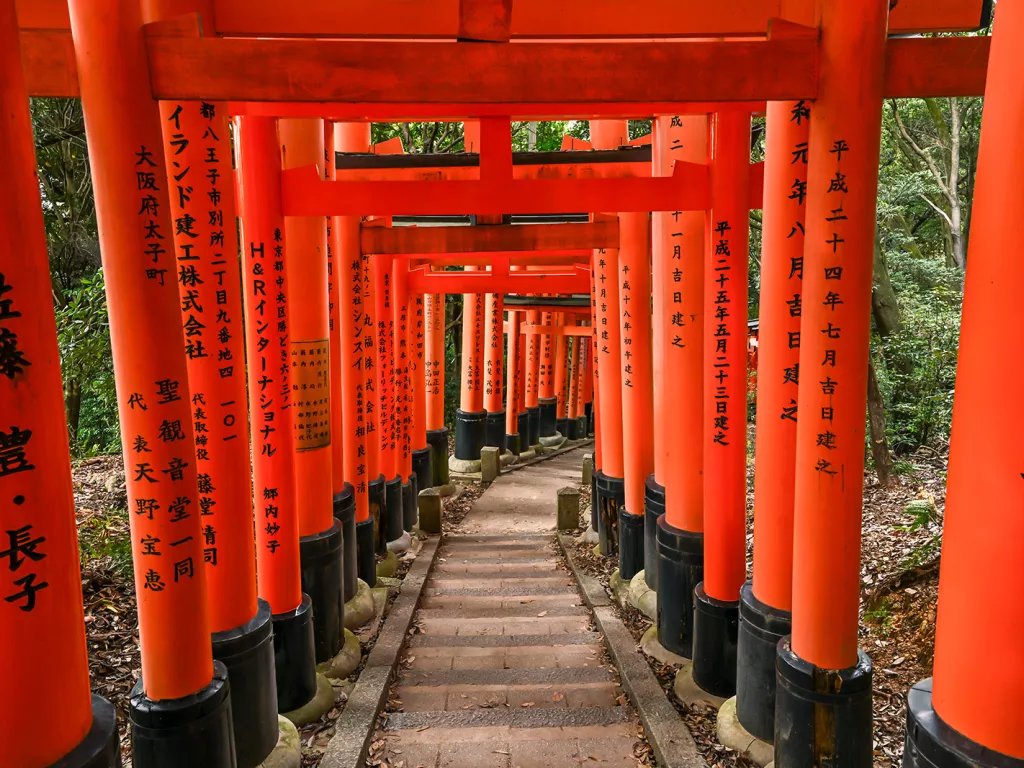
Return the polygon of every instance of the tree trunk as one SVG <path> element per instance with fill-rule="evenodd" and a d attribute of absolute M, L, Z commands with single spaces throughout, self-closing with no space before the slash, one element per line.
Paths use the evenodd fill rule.
<path fill-rule="evenodd" d="M 884 404 L 878 384 L 873 362 L 869 358 L 868 375 L 868 390 L 867 394 L 871 450 L 876 472 L 880 485 L 884 488 L 893 488 L 899 485 L 899 480 L 895 473 L 892 456 L 887 441 L 885 432 L 886 424 Z"/>
<path fill-rule="evenodd" d="M 80 383 L 70 379 L 65 387 L 65 405 L 69 436 L 69 441 L 71 446 L 72 452 L 76 452 L 80 419 L 82 395 Z"/>
<path fill-rule="evenodd" d="M 881 248 L 879 236 L 876 230 L 873 265 L 872 310 L 878 332 L 883 338 L 900 331 L 903 327 L 896 295 L 892 285 L 886 260 Z"/>

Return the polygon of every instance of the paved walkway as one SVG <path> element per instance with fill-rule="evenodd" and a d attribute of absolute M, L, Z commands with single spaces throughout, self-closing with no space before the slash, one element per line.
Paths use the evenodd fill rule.
<path fill-rule="evenodd" d="M 411 768 L 562 768 L 581 765 L 636 766 L 637 718 L 623 694 L 571 574 L 560 566 L 555 534 L 555 492 L 560 487 L 579 483 L 583 453 L 581 449 L 500 477 L 480 498 L 457 532 L 445 538 L 414 621 L 422 630 L 410 640 L 392 696 L 385 734 L 388 763 Z"/>

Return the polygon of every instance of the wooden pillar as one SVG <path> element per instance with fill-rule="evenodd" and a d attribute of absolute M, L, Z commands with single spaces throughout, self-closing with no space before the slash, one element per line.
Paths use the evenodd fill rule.
<path fill-rule="evenodd" d="M 504 345 L 503 330 L 504 307 L 502 294 L 488 293 L 485 300 L 484 365 L 484 378 L 483 387 L 485 416 L 485 445 L 498 448 L 500 452 L 504 452 L 506 446 L 505 433 L 505 414 L 502 408 L 503 366 Z"/>
<path fill-rule="evenodd" d="M 848 750 L 836 765 L 871 765 L 871 663 L 857 648 L 860 583 L 860 547 L 869 330 L 871 307 L 871 279 L 876 223 L 876 202 L 887 14 L 887 6 L 844 0 L 831 0 L 822 6 L 818 100 L 813 105 L 810 127 L 799 365 L 803 375 L 798 397 L 795 483 L 792 642 L 779 645 L 778 678 L 787 681 L 777 691 L 776 716 L 780 723 L 803 722 L 775 745 L 780 765 L 801 764 L 822 749 Z M 824 702 L 814 693 L 823 687 L 840 692 Z"/>
<path fill-rule="evenodd" d="M 1017 554 L 1024 532 L 1024 453 L 1019 439 L 1024 419 L 1018 407 L 1000 408 L 997 404 L 1004 383 L 1015 388 L 1023 373 L 1019 310 L 1005 289 L 1024 280 L 1024 265 L 1020 258 L 1020 210 L 1024 199 L 1019 180 L 1024 170 L 1024 159 L 1018 147 L 1024 100 L 1020 84 L 1024 7 L 1019 3 L 1000 3 L 997 7 L 988 71 L 964 298 L 944 524 L 935 647 L 934 680 L 917 684 L 908 696 L 908 748 L 937 742 L 945 762 L 967 761 L 980 766 L 1011 765 L 1024 758 L 1021 740 L 1020 692 L 1024 686 L 1024 655 L 1019 635 L 1024 623 L 1021 574 Z M 999 413 L 999 428 L 993 428 L 993 414 Z"/>
<path fill-rule="evenodd" d="M 395 256 L 393 263 L 394 310 L 394 349 L 396 413 L 395 426 L 397 445 L 396 467 L 402 482 L 403 520 L 403 531 L 412 531 L 417 521 L 417 511 L 418 481 L 413 472 L 411 430 L 413 397 L 411 379 L 411 350 L 409 337 L 411 329 L 408 256 Z"/>
<path fill-rule="evenodd" d="M 520 341 L 520 324 L 522 313 L 511 309 L 508 312 L 508 321 L 506 363 L 505 417 L 506 447 L 516 455 L 522 451 L 519 430 L 519 412 L 518 403 L 520 396 L 520 361 L 519 357 Z"/>
<path fill-rule="evenodd" d="M 704 581 L 695 588 L 693 681 L 715 696 L 734 696 L 736 683 L 736 645 L 740 587 L 745 582 L 746 414 L 746 356 L 748 285 L 749 153 L 750 117 L 744 112 L 716 113 L 711 119 L 710 211 L 707 236 L 709 244 L 705 268 L 704 335 L 704 407 L 703 424 L 704 460 Z"/>
<path fill-rule="evenodd" d="M 431 453 L 432 485 L 441 487 L 448 483 L 449 431 L 445 423 L 445 384 L 446 346 L 446 294 L 430 294 L 425 297 L 426 347 L 425 351 L 426 387 L 426 437 Z"/>
<path fill-rule="evenodd" d="M 563 436 L 567 438 L 567 391 L 569 378 L 568 361 L 568 339 L 561 330 L 567 321 L 566 313 L 558 313 L 554 321 L 555 329 L 559 331 L 553 342 L 555 356 L 554 365 L 554 381 L 553 392 L 556 402 L 556 423 L 557 429 Z"/>
<path fill-rule="evenodd" d="M 455 458 L 461 461 L 478 461 L 484 442 L 485 413 L 483 398 L 483 348 L 484 326 L 484 294 L 463 294 L 461 394 L 460 407 L 456 413 Z M 476 271 L 476 267 L 466 266 L 465 271 Z"/>
<path fill-rule="evenodd" d="M 5 760 L 14 765 L 38 768 L 64 762 L 72 751 L 93 744 L 84 757 L 108 768 L 113 768 L 114 761 L 99 762 L 101 750 L 117 756 L 119 749 L 114 707 L 90 691 L 76 522 L 57 336 L 28 97 L 25 88 L 14 3 L 5 3 L 0 10 L 0 144 L 5 150 L 5 179 L 0 188 L 0 393 L 4 414 L 0 427 L 0 552 L 5 565 L 0 586 L 0 674 L 7 691 L 0 709 L 0 743 L 4 744 Z M 59 717 L 40 717 L 53 706 L 53 691 L 61 690 Z"/>

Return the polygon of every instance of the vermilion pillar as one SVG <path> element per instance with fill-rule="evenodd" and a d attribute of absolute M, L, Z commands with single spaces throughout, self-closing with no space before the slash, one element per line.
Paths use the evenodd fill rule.
<path fill-rule="evenodd" d="M 569 359 L 570 376 L 567 417 L 569 422 L 567 437 L 571 439 L 577 439 L 581 436 L 579 430 L 577 421 L 582 409 L 581 363 L 585 358 L 585 354 L 581 354 L 581 337 L 576 336 L 571 339 L 570 361 Z"/>
<path fill-rule="evenodd" d="M 246 346 L 249 390 L 258 590 L 273 610 L 278 711 L 290 711 L 309 702 L 316 690 L 311 597 L 302 593 L 299 550 L 299 526 L 295 497 L 293 404 L 291 378 L 288 265 L 280 193 L 280 148 L 275 119 L 262 117 L 240 117 L 238 123 L 239 210 L 241 219 L 243 293 L 246 317 Z"/>
<path fill-rule="evenodd" d="M 563 438 L 567 438 L 569 430 L 568 423 L 568 391 L 571 372 L 569 368 L 569 339 L 564 334 L 564 326 L 571 321 L 571 316 L 567 319 L 565 313 L 558 313 L 555 324 L 558 335 L 554 340 L 555 359 L 554 394 L 556 401 L 556 429 Z"/>
<path fill-rule="evenodd" d="M 527 337 L 527 351 L 525 389 L 525 404 L 527 412 L 528 430 L 527 444 L 531 447 L 539 444 L 540 430 L 540 409 L 539 405 L 540 389 L 542 339 L 537 333 L 529 333 Z M 542 320 L 542 313 L 534 310 L 526 312 L 526 318 L 528 326 L 537 326 Z"/>
<path fill-rule="evenodd" d="M 603 555 L 618 554 L 618 508 L 626 501 L 623 480 L 623 446 L 622 371 L 619 317 L 620 313 L 619 288 L 619 249 L 599 249 L 594 252 L 593 265 L 596 288 L 596 313 L 597 353 L 595 359 L 595 371 L 600 370 L 598 399 L 602 410 L 600 417 L 600 467 L 595 473 L 596 479 L 600 549 Z M 628 125 L 626 120 L 591 121 L 592 143 L 595 149 L 614 149 L 628 142 Z"/>
<path fill-rule="evenodd" d="M 285 217 L 285 235 L 289 245 L 286 254 L 297 300 L 289 305 L 292 407 L 293 413 L 297 511 L 299 520 L 302 588 L 312 599 L 317 663 L 333 658 L 341 648 L 343 603 L 343 562 L 341 525 L 333 516 L 331 429 L 327 233 L 323 217 Z M 322 167 L 324 152 L 324 126 L 320 119 L 282 119 L 279 124 L 283 168 Z"/>
<path fill-rule="evenodd" d="M 522 450 L 520 441 L 519 426 L 518 402 L 521 390 L 519 349 L 520 345 L 520 322 L 522 313 L 509 309 L 507 327 L 506 378 L 505 430 L 506 434 L 506 446 L 514 455 L 518 455 Z"/>
<path fill-rule="evenodd" d="M 410 314 L 410 298 L 408 282 L 408 256 L 398 256 L 394 258 L 393 276 L 394 280 L 395 376 L 397 412 L 395 422 L 397 430 L 398 444 L 397 467 L 403 483 L 402 495 L 403 501 L 403 529 L 411 532 L 417 521 L 418 478 L 413 474 L 411 441 L 412 403 L 413 398 L 411 380 L 411 347 L 409 338 L 411 329 Z"/>
<path fill-rule="evenodd" d="M 769 743 L 774 740 L 776 645 L 789 631 L 792 588 L 793 490 L 795 466 L 796 420 L 786 416 L 796 404 L 799 374 L 799 349 L 807 171 L 807 154 L 810 120 L 810 103 L 802 102 L 769 102 L 767 117 L 764 206 L 762 238 L 757 415 L 753 580 L 743 586 L 738 652 L 739 667 L 746 672 L 737 679 L 737 713 L 742 724 L 752 734 Z"/>
<path fill-rule="evenodd" d="M 367 358 L 375 354 L 372 341 L 368 344 L 367 289 L 360 246 L 360 220 L 357 216 L 332 217 L 330 246 L 334 257 L 332 301 L 337 305 L 337 320 L 332 332 L 337 331 L 339 364 L 331 369 L 337 370 L 340 387 L 339 410 L 346 415 L 333 421 L 342 442 L 343 480 L 352 490 L 355 522 L 353 536 L 345 529 L 344 541 L 346 552 L 346 597 L 350 599 L 350 549 L 354 544 L 357 576 L 371 586 L 376 584 L 374 525 L 369 502 L 369 483 L 377 477 L 371 474 L 370 457 L 376 453 L 370 445 L 368 432 L 369 416 L 367 382 Z M 334 123 L 332 131 L 334 138 L 332 151 L 366 152 L 370 141 L 369 123 Z M 328 169 L 336 176 L 334 157 L 328 153 Z"/>
<path fill-rule="evenodd" d="M 833 0 L 823 6 L 818 98 L 812 109 L 808 153 L 807 206 L 800 337 L 801 384 L 798 396 L 794 522 L 793 641 L 779 644 L 776 713 L 776 757 L 780 765 L 808 765 L 829 749 L 836 765 L 871 765 L 871 675 L 869 659 L 857 649 L 865 420 L 871 288 L 887 7 L 844 0 Z"/>
<path fill-rule="evenodd" d="M 557 431 L 556 363 L 557 341 L 550 331 L 557 323 L 556 313 L 548 312 L 540 312 L 540 323 L 543 327 L 543 334 L 540 338 L 540 358 L 538 384 L 538 400 L 540 424 L 540 437 L 553 437 Z"/>
<path fill-rule="evenodd" d="M 504 312 L 503 295 L 488 293 L 485 300 L 484 367 L 484 407 L 486 411 L 484 441 L 486 446 L 497 447 L 502 454 L 506 448 L 505 431 L 505 413 L 502 407 L 504 341 L 503 326 Z"/>
<path fill-rule="evenodd" d="M 646 478 L 654 471 L 652 358 L 651 349 L 651 272 L 650 216 L 644 213 L 620 214 L 620 261 L 617 279 L 619 284 L 620 312 L 622 390 L 624 502 L 619 511 L 620 573 L 622 579 L 630 579 L 644 567 L 644 503 Z"/>
<path fill-rule="evenodd" d="M 426 352 L 426 301 L 423 294 L 418 293 L 413 296 L 411 305 L 412 319 L 410 334 L 411 357 L 410 361 L 412 402 L 412 421 L 410 431 L 412 450 L 413 473 L 416 474 L 419 491 L 434 485 L 433 478 L 431 449 L 427 439 L 426 389 L 427 383 Z"/>
<path fill-rule="evenodd" d="M 362 338 L 363 364 L 366 418 L 368 497 L 369 513 L 374 522 L 376 552 L 383 555 L 386 551 L 386 481 L 380 454 L 380 405 L 379 390 L 376 292 L 370 254 L 361 253 L 364 292 L 363 296 L 364 334 Z"/>
<path fill-rule="evenodd" d="M 0 554 L 5 566 L 0 584 L 0 677 L 8 692 L 0 706 L 0 743 L 4 744 L 5 760 L 14 765 L 39 768 L 59 763 L 75 768 L 90 765 L 112 768 L 121 764 L 114 706 L 90 691 L 71 471 L 50 276 L 29 109 L 24 80 L 14 4 L 6 3 L 0 10 L 0 142 L 6 152 L 4 185 L 0 185 L 0 338 L 4 352 L 0 357 L 0 401 L 5 412 L 0 428 Z M 53 690 L 61 690 L 60 717 L 39 718 L 53 704 Z"/>
<path fill-rule="evenodd" d="M 704 580 L 695 587 L 693 658 L 693 679 L 702 689 L 721 697 L 735 694 L 737 627 L 740 589 L 745 580 L 746 416 L 746 353 L 748 286 L 749 153 L 750 119 L 747 113 L 731 112 L 711 116 L 710 200 L 711 206 L 707 222 L 708 251 L 705 269 L 704 338 L 704 404 L 703 427 L 704 457 Z"/>
<path fill-rule="evenodd" d="M 431 465 L 434 486 L 445 486 L 449 483 L 448 464 L 448 443 L 449 431 L 445 423 L 446 305 L 446 294 L 428 294 L 425 298 L 426 344 L 425 354 L 426 382 L 426 437 L 431 450 Z"/>
<path fill-rule="evenodd" d="M 402 491 L 403 482 L 398 461 L 398 393 L 394 362 L 395 340 L 393 268 L 394 256 L 377 254 L 371 257 L 376 315 L 376 350 L 377 417 L 380 471 L 385 477 L 384 521 L 382 528 L 387 542 L 398 540 L 403 534 L 404 513 Z"/>
<path fill-rule="evenodd" d="M 472 462 L 479 461 L 481 449 L 484 445 L 485 412 L 483 398 L 483 386 L 484 296 L 480 294 L 463 294 L 462 344 L 462 367 L 460 407 L 456 412 L 455 460 Z M 466 266 L 466 271 L 476 271 L 475 267 Z"/>
<path fill-rule="evenodd" d="M 220 766 L 235 765 L 226 669 L 212 660 L 192 416 L 176 280 L 179 266 L 169 247 L 173 237 L 158 105 L 152 100 L 140 5 L 76 0 L 68 4 L 89 148 L 101 249 L 103 257 L 127 487 L 142 654 L 142 676 L 131 696 L 134 764 L 155 766 L 156 743 L 171 735 L 161 725 L 163 713 L 174 707 L 184 724 L 212 716 L 210 740 L 203 743 L 177 730 L 167 741 L 191 762 Z M 30 463 L 30 436 L 5 425 L 5 457 L 12 454 Z M 13 585 L 30 594 L 20 600 L 53 599 L 30 589 L 45 582 L 40 576 L 30 581 L 23 561 L 24 583 L 5 585 L 5 611 Z M 0 306 L 10 313 L 15 296 L 8 290 Z M 80 700 L 77 728 L 83 727 Z"/>
<path fill-rule="evenodd" d="M 593 434 L 593 406 L 594 392 L 593 353 L 593 331 L 581 341 L 581 352 L 586 362 L 581 385 L 581 398 L 584 405 L 579 415 L 586 418 L 586 424 L 581 434 L 586 437 Z M 589 318 L 586 324 L 592 328 L 593 320 Z"/>
<path fill-rule="evenodd" d="M 648 584 L 664 594 L 658 614 L 658 640 L 671 651 L 688 658 L 692 655 L 694 586 L 703 579 L 703 368 L 705 211 L 668 211 L 652 213 L 653 338 L 655 366 L 655 473 L 646 482 L 645 575 Z M 653 124 L 653 172 L 661 177 L 671 175 L 677 163 L 707 164 L 707 115 L 676 115 L 658 117 Z"/>
<path fill-rule="evenodd" d="M 988 767 L 1018 765 L 1022 760 L 1020 693 L 1024 688 L 1024 655 L 1019 637 L 1024 623 L 1023 585 L 1017 554 L 1024 532 L 1024 451 L 1018 438 L 1024 425 L 1024 414 L 1016 407 L 998 408 L 996 382 L 1020 382 L 1022 373 L 1020 333 L 1005 330 L 1020 328 L 1019 308 L 1007 298 L 1005 286 L 1020 285 L 1024 275 L 1020 254 L 1020 211 L 1024 196 L 1018 181 L 1024 171 L 1024 157 L 1017 148 L 1024 111 L 1024 93 L 1020 85 L 1024 9 L 1019 2 L 997 5 L 987 81 L 964 299 L 944 524 L 936 632 L 934 678 L 915 685 L 908 697 L 906 766 L 971 764 Z M 993 414 L 998 413 L 998 428 L 993 428 Z"/>

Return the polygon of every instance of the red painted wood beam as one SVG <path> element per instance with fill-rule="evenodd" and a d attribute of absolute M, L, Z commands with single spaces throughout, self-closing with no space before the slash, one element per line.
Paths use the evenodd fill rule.
<path fill-rule="evenodd" d="M 595 223 L 516 225 L 494 225 L 483 227 L 453 226 L 433 227 L 363 227 L 360 235 L 362 252 L 378 254 L 413 254 L 422 258 L 424 254 L 442 254 L 532 251 L 555 251 L 580 250 L 618 247 L 618 220 Z"/>
<path fill-rule="evenodd" d="M 521 332 L 529 334 L 560 336 L 591 337 L 594 331 L 593 327 L 580 325 L 568 325 L 558 326 L 538 324 L 522 324 L 520 327 Z"/>
<path fill-rule="evenodd" d="M 512 16 L 512 0 L 459 0 L 458 39 L 468 41 L 507 42 L 510 38 L 510 31 Z"/>
<path fill-rule="evenodd" d="M 581 294 L 589 290 L 589 270 L 578 266 L 572 273 L 508 272 L 506 267 L 505 271 L 482 272 L 431 272 L 424 266 L 409 272 L 409 288 L 412 293 L 482 294 L 488 293 L 543 294 Z"/>

